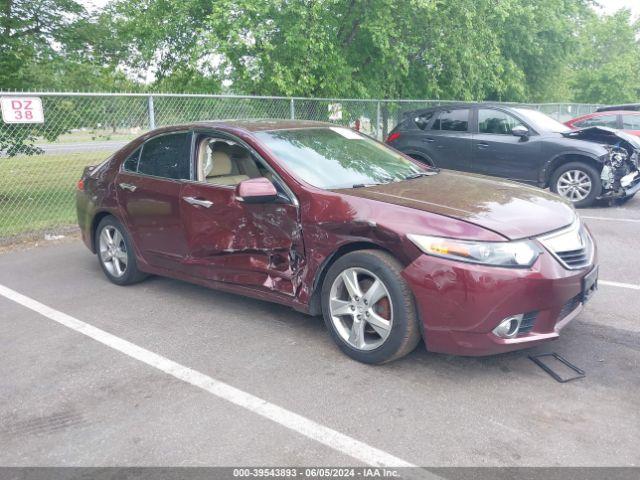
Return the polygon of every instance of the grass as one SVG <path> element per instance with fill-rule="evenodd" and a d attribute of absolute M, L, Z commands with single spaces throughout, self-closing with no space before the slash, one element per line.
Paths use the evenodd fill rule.
<path fill-rule="evenodd" d="M 0 240 L 29 233 L 53 230 L 76 223 L 75 202 L 75 185 L 85 166 L 99 163 L 108 156 L 108 152 L 84 152 L 80 153 L 30 156 L 18 156 L 11 158 L 0 158 Z"/>
<path fill-rule="evenodd" d="M 137 134 L 133 133 L 118 131 L 114 133 L 112 130 L 106 129 L 108 130 L 81 130 L 63 134 L 58 137 L 54 143 L 57 144 L 62 144 L 79 143 L 95 141 L 107 141 L 111 140 L 128 141 L 133 139 L 138 136 L 141 132 Z M 36 143 L 50 143 L 43 139 L 41 139 Z"/>

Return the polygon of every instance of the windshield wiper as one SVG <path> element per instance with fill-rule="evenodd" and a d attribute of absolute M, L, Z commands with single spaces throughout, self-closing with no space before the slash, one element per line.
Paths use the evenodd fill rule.
<path fill-rule="evenodd" d="M 359 184 L 355 184 L 350 188 L 363 188 L 373 186 L 382 185 L 385 183 L 371 183 L 363 184 L 365 183 L 361 183 Z"/>
<path fill-rule="evenodd" d="M 439 169 L 435 169 L 432 171 L 427 171 L 411 173 L 404 178 L 406 180 L 414 179 L 427 176 L 431 176 L 436 175 L 439 171 Z"/>

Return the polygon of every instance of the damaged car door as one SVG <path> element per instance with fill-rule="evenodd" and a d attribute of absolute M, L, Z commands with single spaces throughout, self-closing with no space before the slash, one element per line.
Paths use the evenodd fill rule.
<path fill-rule="evenodd" d="M 194 165 L 197 181 L 188 183 L 182 190 L 181 201 L 189 254 L 184 266 L 190 275 L 207 279 L 273 291 L 290 296 L 296 293 L 297 280 L 303 259 L 303 248 L 296 202 L 282 185 L 281 181 L 262 159 L 244 145 L 227 137 L 217 137 L 201 134 L 196 136 L 194 144 Z M 243 201 L 236 193 L 236 188 L 241 182 L 253 178 L 265 178 L 274 184 L 278 193 L 276 198 L 251 203 Z"/>

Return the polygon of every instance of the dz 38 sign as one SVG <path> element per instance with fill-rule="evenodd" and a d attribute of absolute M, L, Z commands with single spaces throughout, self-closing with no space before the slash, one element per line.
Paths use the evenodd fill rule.
<path fill-rule="evenodd" d="M 20 123 L 44 123 L 44 114 L 41 99 L 38 97 L 1 97 L 0 102 L 2 113 L 2 118 L 4 122 L 9 124 Z"/>

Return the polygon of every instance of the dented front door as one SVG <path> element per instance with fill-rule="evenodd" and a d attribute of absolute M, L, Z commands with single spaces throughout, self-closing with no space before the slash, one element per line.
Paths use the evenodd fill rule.
<path fill-rule="evenodd" d="M 194 276 L 277 292 L 292 296 L 296 294 L 300 270 L 304 261 L 302 239 L 296 206 L 290 203 L 247 204 L 237 199 L 233 187 L 194 182 L 184 185 L 181 196 L 181 205 L 189 253 L 184 265 L 185 273 Z"/>

